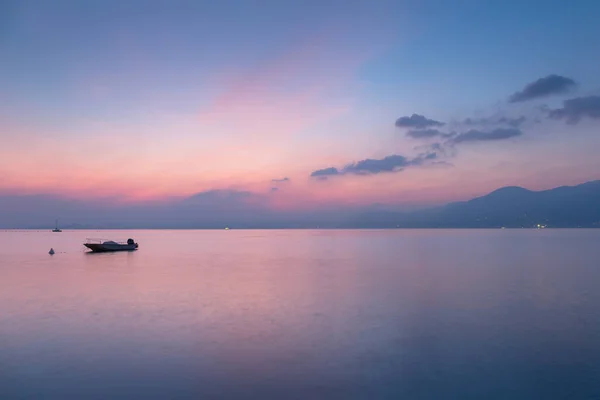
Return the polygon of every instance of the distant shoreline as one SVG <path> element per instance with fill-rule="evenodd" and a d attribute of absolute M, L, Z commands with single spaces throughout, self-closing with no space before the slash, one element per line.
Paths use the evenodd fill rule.
<path fill-rule="evenodd" d="M 306 231 L 337 230 L 353 231 L 362 230 L 452 230 L 545 230 L 570 229 L 591 230 L 600 229 L 598 226 L 582 227 L 565 226 L 563 227 L 547 227 L 543 228 L 531 227 L 506 227 L 502 228 L 492 227 L 398 227 L 394 228 L 386 227 L 325 227 L 287 228 L 257 227 L 249 227 L 231 228 L 227 231 L 272 230 L 270 231 L 283 230 L 302 230 Z M 162 230 L 167 231 L 224 231 L 227 229 L 221 228 L 138 228 L 133 227 L 129 228 L 63 228 L 61 233 L 75 231 L 129 231 L 133 230 L 142 231 L 158 231 Z M 0 228 L 0 232 L 51 232 L 53 228 Z"/>

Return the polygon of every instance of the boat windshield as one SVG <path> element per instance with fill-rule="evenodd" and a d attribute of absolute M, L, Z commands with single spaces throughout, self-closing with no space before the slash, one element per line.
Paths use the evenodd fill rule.
<path fill-rule="evenodd" d="M 97 238 L 86 238 L 86 243 L 94 244 L 92 243 L 101 244 L 126 244 L 126 242 L 124 241 L 116 241 L 107 239 Z"/>

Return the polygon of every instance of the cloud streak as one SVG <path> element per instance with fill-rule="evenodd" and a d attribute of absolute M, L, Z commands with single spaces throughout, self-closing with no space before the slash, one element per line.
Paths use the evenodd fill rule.
<path fill-rule="evenodd" d="M 512 118 L 504 116 L 499 118 L 495 117 L 473 118 L 466 118 L 462 123 L 463 125 L 470 126 L 476 126 L 485 127 L 503 125 L 518 128 L 528 120 L 525 116 L 521 115 L 522 116 Z"/>
<path fill-rule="evenodd" d="M 469 142 L 491 141 L 495 141 L 508 139 L 520 136 L 524 133 L 520 129 L 514 128 L 499 128 L 488 131 L 478 130 L 474 129 L 458 134 L 449 141 L 454 144 Z"/>
<path fill-rule="evenodd" d="M 509 102 L 512 103 L 522 102 L 553 95 L 566 93 L 575 87 L 576 83 L 573 79 L 553 74 L 537 80 L 526 85 L 524 89 L 515 93 L 509 97 Z"/>
<path fill-rule="evenodd" d="M 310 176 L 315 178 L 319 178 L 337 175 L 341 173 L 339 171 L 337 168 L 333 167 L 328 167 L 330 168 L 326 168 L 313 171 Z"/>
<path fill-rule="evenodd" d="M 430 139 L 435 138 L 448 139 L 448 142 L 457 143 L 473 141 L 481 141 L 500 140 L 521 135 L 522 131 L 518 128 L 528 120 L 525 116 L 513 117 L 501 116 L 474 118 L 467 118 L 457 124 L 466 127 L 477 127 L 481 129 L 470 129 L 464 132 L 457 131 L 444 132 L 434 128 L 421 128 L 430 122 L 423 122 L 418 114 L 412 114 L 418 118 L 414 119 L 407 118 L 401 123 L 405 125 L 412 124 L 419 125 L 419 127 L 414 129 L 410 129 L 406 132 L 406 136 L 415 139 Z M 436 123 L 444 125 L 442 122 L 434 121 Z M 432 121 L 424 117 L 426 121 Z"/>
<path fill-rule="evenodd" d="M 423 139 L 437 137 L 445 137 L 450 134 L 444 133 L 436 129 L 428 129 L 416 130 L 412 129 L 412 130 L 407 131 L 406 136 L 417 139 Z"/>
<path fill-rule="evenodd" d="M 428 151 L 413 158 L 409 158 L 404 156 L 395 154 L 379 159 L 366 159 L 351 163 L 340 169 L 332 167 L 317 170 L 311 173 L 311 177 L 319 179 L 325 179 L 331 176 L 350 174 L 355 175 L 370 175 L 382 173 L 391 173 L 401 171 L 408 167 L 419 166 L 438 158 L 438 153 L 433 151 Z"/>
<path fill-rule="evenodd" d="M 404 116 L 397 119 L 395 123 L 396 127 L 404 128 L 423 129 L 433 127 L 439 127 L 444 125 L 444 123 L 436 120 L 426 118 L 425 116 L 417 114 L 413 114 L 410 116 Z"/>
<path fill-rule="evenodd" d="M 569 124 L 577 124 L 585 117 L 592 119 L 600 119 L 600 96 L 588 96 L 586 97 L 579 97 L 567 100 L 563 102 L 563 107 L 558 109 L 550 110 L 549 114 L 549 118 L 559 120 L 564 120 Z"/>
<path fill-rule="evenodd" d="M 501 117 L 498 121 L 499 123 L 508 125 L 512 127 L 517 128 L 519 127 L 527 120 L 525 116 L 521 116 L 517 118 L 515 118 Z"/>
<path fill-rule="evenodd" d="M 344 173 L 359 174 L 375 174 L 383 172 L 392 172 L 410 165 L 412 161 L 401 155 L 391 155 L 380 159 L 365 159 L 345 166 L 343 170 Z"/>
<path fill-rule="evenodd" d="M 281 179 L 272 179 L 271 181 L 274 183 L 282 183 L 290 181 L 291 180 L 287 177 L 285 177 Z"/>

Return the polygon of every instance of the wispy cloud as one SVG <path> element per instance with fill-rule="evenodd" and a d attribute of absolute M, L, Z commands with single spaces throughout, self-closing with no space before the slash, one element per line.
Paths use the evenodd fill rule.
<path fill-rule="evenodd" d="M 425 116 L 413 113 L 411 116 L 404 116 L 397 119 L 395 123 L 395 126 L 403 128 L 407 128 L 422 129 L 433 127 L 439 127 L 445 124 L 442 122 L 427 118 Z"/>
<path fill-rule="evenodd" d="M 279 179 L 272 179 L 271 181 L 274 183 L 282 183 L 290 181 L 290 178 L 286 177 Z"/>
<path fill-rule="evenodd" d="M 415 139 L 430 139 L 435 138 L 448 139 L 453 143 L 457 143 L 471 141 L 480 141 L 499 140 L 520 135 L 523 132 L 518 128 L 527 121 L 526 117 L 522 115 L 518 117 L 500 116 L 495 116 L 475 118 L 467 118 L 457 123 L 451 124 L 458 129 L 455 131 L 445 132 L 435 128 L 425 128 L 427 125 L 438 124 L 437 126 L 445 125 L 445 123 L 431 120 L 417 114 L 413 114 L 413 117 L 402 117 L 406 119 L 399 124 L 405 126 L 412 124 L 418 127 L 406 131 L 406 136 Z M 472 128 L 467 130 L 465 131 L 466 128 Z M 396 124 L 398 127 L 398 120 Z"/>
<path fill-rule="evenodd" d="M 337 168 L 333 167 L 329 167 L 327 168 L 319 169 L 312 172 L 310 176 L 315 178 L 319 178 L 323 177 L 332 176 L 340 174 L 340 172 Z"/>
<path fill-rule="evenodd" d="M 524 124 L 528 119 L 522 115 L 518 117 L 509 117 L 505 116 L 499 117 L 468 118 L 462 121 L 462 124 L 468 126 L 476 126 L 485 127 L 503 125 L 512 127 L 517 128 Z"/>
<path fill-rule="evenodd" d="M 320 178 L 332 176 L 349 174 L 358 175 L 369 175 L 373 174 L 398 172 L 408 167 L 419 166 L 438 158 L 438 153 L 434 151 L 429 151 L 420 154 L 414 158 L 410 158 L 400 155 L 395 154 L 379 159 L 366 159 L 350 163 L 340 169 L 333 167 L 326 168 L 313 171 L 310 176 L 314 178 Z"/>
<path fill-rule="evenodd" d="M 549 113 L 549 118 L 560 120 L 564 120 L 570 124 L 577 124 L 582 118 L 587 117 L 591 119 L 600 119 L 600 96 L 589 96 L 585 97 L 579 97 L 567 100 L 563 102 L 563 107 L 558 109 L 550 110 Z"/>
<path fill-rule="evenodd" d="M 575 87 L 576 83 L 573 79 L 553 74 L 539 79 L 526 85 L 523 90 L 516 92 L 509 97 L 509 102 L 512 103 L 522 102 L 534 99 L 545 97 L 552 95 L 566 93 Z"/>
<path fill-rule="evenodd" d="M 364 174 L 375 174 L 383 172 L 394 172 L 410 165 L 412 161 L 401 155 L 391 155 L 380 159 L 365 159 L 348 165 L 343 168 L 343 173 Z"/>
<path fill-rule="evenodd" d="M 471 130 L 458 134 L 451 139 L 451 143 L 455 144 L 468 142 L 489 141 L 496 141 L 508 139 L 522 135 L 523 133 L 520 129 L 514 128 L 498 128 L 489 131 L 475 130 Z"/>
<path fill-rule="evenodd" d="M 444 137 L 449 134 L 440 131 L 436 129 L 424 129 L 420 130 L 411 130 L 407 131 L 406 135 L 412 138 L 419 139 L 431 138 L 436 137 Z"/>
<path fill-rule="evenodd" d="M 522 124 L 526 122 L 527 118 L 525 116 L 522 116 L 515 118 L 502 117 L 497 121 L 502 124 L 506 124 L 515 128 L 519 128 Z"/>
<path fill-rule="evenodd" d="M 429 144 L 421 145 L 415 147 L 414 150 L 419 151 L 419 156 L 423 157 L 428 155 L 432 153 L 436 153 L 436 158 L 450 158 L 456 156 L 456 149 L 454 146 L 450 145 L 448 141 L 443 142 L 437 142 Z"/>

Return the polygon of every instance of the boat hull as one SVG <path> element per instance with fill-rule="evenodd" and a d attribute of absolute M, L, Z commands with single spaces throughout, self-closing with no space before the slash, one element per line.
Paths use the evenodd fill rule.
<path fill-rule="evenodd" d="M 137 243 L 132 245 L 126 244 L 115 244 L 93 243 L 85 243 L 83 244 L 93 252 L 105 252 L 128 251 L 135 251 L 138 247 Z"/>

